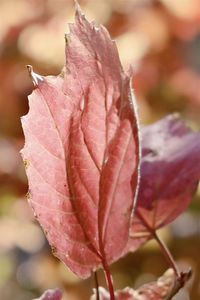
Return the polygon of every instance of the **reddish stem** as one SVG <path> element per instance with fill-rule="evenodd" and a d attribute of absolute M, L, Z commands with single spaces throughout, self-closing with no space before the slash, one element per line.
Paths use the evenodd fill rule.
<path fill-rule="evenodd" d="M 114 290 L 113 285 L 112 275 L 111 274 L 108 266 L 105 260 L 103 260 L 102 263 L 104 270 L 105 276 L 107 283 L 107 285 L 109 289 L 110 296 L 110 300 L 115 300 Z"/>
<path fill-rule="evenodd" d="M 177 277 L 180 278 L 181 276 L 180 272 L 176 263 L 169 250 L 166 245 L 160 238 L 157 233 L 158 232 L 154 232 L 153 236 L 154 236 L 155 239 L 158 243 L 161 249 L 169 264 L 173 269 Z"/>
<path fill-rule="evenodd" d="M 181 278 L 181 274 L 175 261 L 169 250 L 166 245 L 160 238 L 157 234 L 157 232 L 152 229 L 140 213 L 138 210 L 137 213 L 138 216 L 141 220 L 145 226 L 152 235 L 159 245 L 162 251 L 162 252 L 169 264 L 173 269 L 175 273 L 178 278 Z"/>

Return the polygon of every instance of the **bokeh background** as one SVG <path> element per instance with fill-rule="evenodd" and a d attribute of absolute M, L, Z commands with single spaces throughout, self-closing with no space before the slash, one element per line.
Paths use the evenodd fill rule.
<path fill-rule="evenodd" d="M 32 91 L 32 84 L 25 68 L 26 63 L 33 65 L 35 71 L 43 75 L 59 73 L 64 62 L 64 34 L 67 30 L 67 23 L 73 21 L 74 15 L 73 1 L 68 0 L 0 0 L 0 299 L 9 300 L 27 300 L 35 298 L 48 288 L 61 287 L 65 292 L 65 300 L 88 300 L 94 286 L 93 278 L 83 281 L 74 276 L 62 263 L 52 256 L 42 231 L 35 220 L 26 200 L 27 182 L 19 152 L 24 142 L 20 121 L 20 117 L 28 112 L 27 95 Z M 135 74 L 133 83 L 140 111 L 140 119 L 143 124 L 151 123 L 170 113 L 178 111 L 190 126 L 196 130 L 200 127 L 200 0 L 80 0 L 80 4 L 89 19 L 105 25 L 117 43 L 123 65 L 133 64 Z M 197 192 L 188 210 L 170 226 L 164 229 L 160 234 L 168 245 L 181 268 L 186 269 L 191 266 L 193 270 L 193 276 L 187 287 L 177 298 L 181 300 L 200 299 L 200 192 Z M 111 267 L 116 288 L 122 288 L 126 286 L 137 287 L 141 284 L 157 278 L 168 266 L 157 245 L 151 242 L 137 252 L 122 259 Z M 100 284 L 105 286 L 102 271 L 99 275 Z"/>

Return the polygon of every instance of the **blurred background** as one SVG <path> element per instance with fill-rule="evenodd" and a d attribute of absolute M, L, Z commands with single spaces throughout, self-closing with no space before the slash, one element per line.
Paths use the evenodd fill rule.
<path fill-rule="evenodd" d="M 28 112 L 27 95 L 32 91 L 32 85 L 25 67 L 26 63 L 33 65 L 35 71 L 43 75 L 59 73 L 64 63 L 64 34 L 67 30 L 67 23 L 73 21 L 74 15 L 73 2 L 69 0 L 0 0 L 0 299 L 9 300 L 30 300 L 41 294 L 47 288 L 60 287 L 65 290 L 65 300 L 88 300 L 94 286 L 93 278 L 83 281 L 74 276 L 65 266 L 52 256 L 42 231 L 35 221 L 26 200 L 27 181 L 19 151 L 23 146 L 24 141 L 20 121 L 20 117 Z M 140 117 L 143 124 L 151 123 L 177 110 L 193 129 L 199 129 L 200 125 L 200 0 L 80 0 L 80 4 L 89 19 L 105 25 L 117 43 L 123 65 L 133 64 L 135 74 L 133 83 L 140 110 Z M 200 190 L 195 196 L 188 210 L 170 226 L 160 232 L 181 268 L 191 266 L 194 272 L 192 278 L 187 287 L 176 299 L 184 300 L 200 298 Z M 169 267 L 155 243 L 151 242 L 135 253 L 130 254 L 111 267 L 116 288 L 135 287 L 155 279 Z M 100 284 L 105 286 L 102 271 L 99 275 Z"/>

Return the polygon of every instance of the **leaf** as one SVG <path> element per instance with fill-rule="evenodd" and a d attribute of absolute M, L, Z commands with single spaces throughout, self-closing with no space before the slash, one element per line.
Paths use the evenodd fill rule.
<path fill-rule="evenodd" d="M 159 121 L 152 125 L 145 127 L 142 131 L 142 153 L 141 176 L 141 181 L 139 190 L 137 208 L 134 216 L 132 219 L 132 223 L 130 236 L 131 236 L 128 246 L 129 250 L 134 251 L 147 241 L 152 238 L 156 230 L 170 223 L 182 213 L 190 203 L 200 178 L 200 132 L 194 132 L 185 125 L 177 115 L 171 115 Z"/>
<path fill-rule="evenodd" d="M 70 32 L 66 37 L 66 65 L 60 76 L 54 77 L 42 77 L 32 72 L 29 66 L 29 72 L 36 87 L 29 99 L 30 110 L 26 116 L 22 118 L 22 124 L 25 136 L 25 144 L 22 154 L 27 166 L 26 170 L 29 183 L 29 202 L 33 209 L 37 218 L 44 230 L 55 255 L 60 259 L 75 273 L 80 277 L 85 278 L 100 266 L 111 263 L 120 257 L 128 241 L 131 215 L 136 193 L 138 180 L 139 148 L 137 120 L 134 101 L 130 85 L 131 75 L 126 74 L 121 66 L 116 46 L 103 26 L 97 27 L 92 23 L 88 22 L 77 5 L 75 23 L 70 25 Z"/>
<path fill-rule="evenodd" d="M 44 292 L 40 298 L 34 299 L 35 300 L 61 300 L 62 298 L 62 291 L 60 289 L 56 288 L 57 289 L 50 289 Z"/>
<path fill-rule="evenodd" d="M 182 280 L 184 280 L 180 283 L 179 279 L 177 279 L 172 269 L 168 269 L 156 282 L 153 282 L 145 284 L 136 290 L 127 287 L 127 288 L 115 292 L 115 300 L 170 300 L 184 285 L 189 279 L 191 274 L 189 273 L 191 272 L 182 273 Z M 103 288 L 101 287 L 99 288 L 100 300 L 110 300 L 110 298 L 109 293 Z M 91 298 L 91 300 L 96 300 L 96 295 L 94 291 L 94 295 Z M 173 298 L 174 300 L 177 298 Z"/>

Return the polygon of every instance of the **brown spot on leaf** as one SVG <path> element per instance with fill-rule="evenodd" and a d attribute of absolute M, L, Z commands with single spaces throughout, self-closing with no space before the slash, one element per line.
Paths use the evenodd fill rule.
<path fill-rule="evenodd" d="M 26 159 L 24 159 L 23 161 L 25 169 L 27 170 L 28 166 L 29 168 L 30 162 Z"/>

